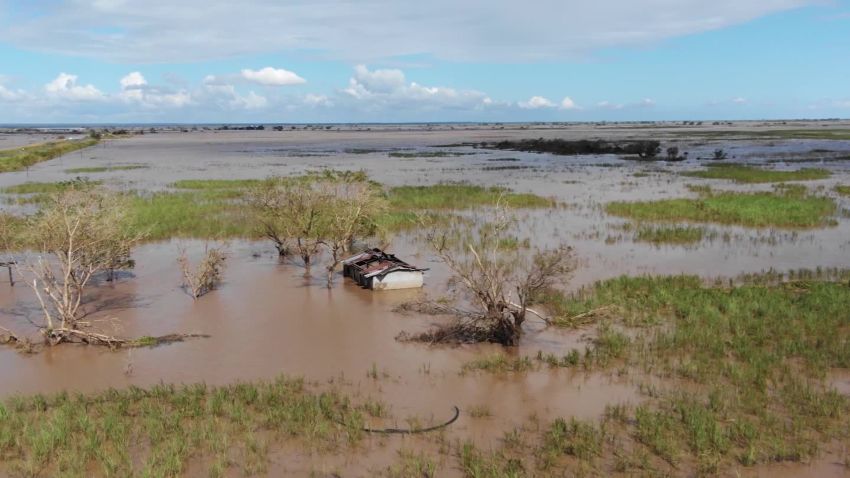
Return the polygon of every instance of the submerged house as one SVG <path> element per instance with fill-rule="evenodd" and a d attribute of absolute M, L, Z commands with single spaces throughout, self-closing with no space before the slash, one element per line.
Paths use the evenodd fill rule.
<path fill-rule="evenodd" d="M 427 269 L 418 268 L 398 259 L 395 255 L 386 253 L 380 249 L 374 248 L 348 258 L 342 261 L 344 276 L 349 277 L 363 287 L 375 290 L 382 290 L 416 288 L 422 287 L 424 283 L 424 273 Z"/>

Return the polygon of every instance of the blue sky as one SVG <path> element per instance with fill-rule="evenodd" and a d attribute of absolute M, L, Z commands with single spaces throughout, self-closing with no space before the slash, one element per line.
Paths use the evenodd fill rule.
<path fill-rule="evenodd" d="M 543 121 L 808 118 L 850 117 L 850 0 L 599 0 L 454 1 L 408 2 L 393 0 L 259 0 L 242 2 L 146 0 L 0 0 L 0 123 L 55 122 L 190 122 Z"/>

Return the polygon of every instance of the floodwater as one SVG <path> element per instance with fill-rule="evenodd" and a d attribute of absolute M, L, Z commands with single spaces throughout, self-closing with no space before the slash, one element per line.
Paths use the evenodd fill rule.
<path fill-rule="evenodd" d="M 453 404 L 463 409 L 485 404 L 494 416 L 475 420 L 464 414 L 448 433 L 451 440 L 473 438 L 481 447 L 498 446 L 498 437 L 534 416 L 544 420 L 562 417 L 592 418 L 601 415 L 606 404 L 640 401 L 635 377 L 547 369 L 518 375 L 460 374 L 463 363 L 503 349 L 490 345 L 451 347 L 404 343 L 394 339 L 399 333 L 423 331 L 440 318 L 394 312 L 395 307 L 426 292 L 437 297 L 444 292 L 448 273 L 412 234 L 397 236 L 391 249 L 408 261 L 429 268 L 424 291 L 367 291 L 338 276 L 334 288 L 327 290 L 321 265 L 309 276 L 303 267 L 279 262 L 269 242 L 230 241 L 224 282 L 219 289 L 194 302 L 180 287 L 181 277 L 175 261 L 181 247 L 197 257 L 205 247 L 201 241 L 175 241 L 142 245 L 134 253 L 137 267 L 113 284 L 99 284 L 91 318 L 102 330 L 126 337 L 181 332 L 211 335 L 168 346 L 115 352 L 92 347 L 59 347 L 28 356 L 0 347 L 0 396 L 69 390 L 87 391 L 164 382 L 221 384 L 289 375 L 385 402 L 399 422 L 408 417 L 439 421 L 450 415 Z M 580 263 L 569 289 L 621 274 L 698 274 L 708 279 L 776 269 L 850 267 L 850 219 L 839 211 L 835 226 L 808 230 L 754 229 L 709 225 L 713 237 L 693 246 L 655 246 L 636 242 L 622 227 L 627 221 L 606 215 L 601 207 L 608 201 L 690 196 L 685 184 L 707 184 L 720 189 L 770 190 L 770 185 L 734 185 L 725 181 L 680 177 L 675 172 L 699 168 L 699 161 L 648 164 L 624 161 L 611 156 L 559 157 L 551 155 L 484 150 L 456 144 L 526 137 L 586 137 L 587 130 L 429 130 L 159 133 L 112 141 L 32 167 L 28 172 L 0 174 L 0 188 L 29 181 L 60 181 L 76 176 L 66 169 L 95 166 L 142 165 L 146 168 L 85 175 L 119 189 L 158 190 L 179 179 L 238 179 L 285 175 L 326 168 L 366 171 L 372 178 L 389 186 L 463 180 L 554 197 L 564 205 L 552 210 L 519 212 L 525 232 L 535 245 L 571 244 Z M 776 168 L 823 167 L 835 172 L 832 178 L 804 183 L 827 194 L 836 183 L 850 184 L 850 160 L 817 161 L 823 155 L 832 159 L 850 153 L 850 141 L 689 141 L 676 136 L 680 148 L 695 157 L 723 147 L 739 161 L 774 164 Z M 394 461 L 396 449 L 432 446 L 415 438 L 386 438 L 366 443 L 368 458 L 305 456 L 294 450 L 277 452 L 270 473 L 305 473 L 325 466 L 356 470 L 358 476 Z M 24 335 L 35 333 L 30 321 L 38 318 L 33 296 L 25 284 L 0 284 L 0 325 Z M 515 355 L 534 355 L 539 351 L 561 354 L 584 346 L 590 331 L 560 331 L 531 322 Z M 769 467 L 764 473 L 820 476 L 842 472 L 824 461 L 809 467 Z M 388 151 L 452 151 L 463 155 L 443 157 L 392 158 Z M 645 132 L 630 130 L 591 130 L 605 137 L 645 137 Z M 835 196 L 841 210 L 850 210 L 850 200 Z M 777 161 L 801 158 L 814 161 L 801 164 Z"/>

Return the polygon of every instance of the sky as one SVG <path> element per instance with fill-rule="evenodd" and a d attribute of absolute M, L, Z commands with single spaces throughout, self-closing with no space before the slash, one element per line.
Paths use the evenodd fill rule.
<path fill-rule="evenodd" d="M 830 118 L 850 118 L 850 0 L 463 0 L 242 0 L 0 0 L 0 123 L 212 123 L 612 121 Z"/>

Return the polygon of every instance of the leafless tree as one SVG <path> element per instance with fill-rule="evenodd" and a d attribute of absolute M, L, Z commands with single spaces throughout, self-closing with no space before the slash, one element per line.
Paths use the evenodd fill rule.
<path fill-rule="evenodd" d="M 319 252 L 321 247 L 320 240 L 323 213 L 329 198 L 325 196 L 324 191 L 313 182 L 288 179 L 273 178 L 265 180 L 249 194 L 249 201 L 255 211 L 255 215 L 266 236 L 272 240 L 280 255 L 290 254 L 292 247 L 308 269 L 313 259 Z"/>
<path fill-rule="evenodd" d="M 319 185 L 326 199 L 322 224 L 321 244 L 325 246 L 330 256 L 327 266 L 327 287 L 332 287 L 334 274 L 345 254 L 349 252 L 356 239 L 375 235 L 379 231 L 375 220 L 387 208 L 386 201 L 375 187 L 367 182 L 356 180 L 344 180 L 342 181 L 325 181 Z"/>
<path fill-rule="evenodd" d="M 186 254 L 185 250 L 181 250 L 178 260 L 184 280 L 183 284 L 187 291 L 193 299 L 197 299 L 214 289 L 220 283 L 226 260 L 226 255 L 222 247 L 209 247 L 205 247 L 204 255 L 199 264 L 193 268 Z"/>
<path fill-rule="evenodd" d="M 564 246 L 553 249 L 530 251 L 517 248 L 504 248 L 505 239 L 514 237 L 516 222 L 504 207 L 497 205 L 494 218 L 490 220 L 480 215 L 474 219 L 474 225 L 470 226 L 468 222 L 459 223 L 441 232 L 432 232 L 427 235 L 428 241 L 437 255 L 450 269 L 478 312 L 451 326 L 453 330 L 439 332 L 436 336 L 451 340 L 493 341 L 506 345 L 517 345 L 522 332 L 522 326 L 529 311 L 545 319 L 543 315 L 529 308 L 535 296 L 567 277 L 575 268 L 572 249 Z"/>
<path fill-rule="evenodd" d="M 19 270 L 25 275 L 41 306 L 44 320 L 40 327 L 48 344 L 55 345 L 62 342 L 93 339 L 100 340 L 105 336 L 82 330 L 85 325 L 82 320 L 86 313 L 82 304 L 85 293 L 93 278 L 100 273 L 114 269 L 128 259 L 130 250 L 141 238 L 140 234 L 129 232 L 127 210 L 122 197 L 100 190 L 83 190 L 72 189 L 50 197 L 41 211 L 27 223 L 27 244 L 41 254 L 19 265 Z"/>

